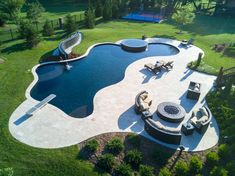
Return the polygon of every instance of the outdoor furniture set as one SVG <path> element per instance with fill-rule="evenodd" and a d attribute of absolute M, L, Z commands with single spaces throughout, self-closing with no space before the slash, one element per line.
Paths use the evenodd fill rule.
<path fill-rule="evenodd" d="M 149 110 L 152 104 L 152 100 L 150 99 L 147 91 L 142 91 L 136 96 L 135 103 L 135 110 L 137 114 L 141 114 L 141 117 L 145 124 L 145 129 L 148 134 L 157 139 L 164 142 L 172 144 L 180 144 L 182 133 L 186 136 L 192 135 L 194 131 L 197 131 L 198 133 L 203 135 L 206 131 L 212 119 L 212 115 L 210 111 L 207 107 L 203 107 L 193 111 L 191 117 L 186 123 L 182 124 L 181 128 L 172 128 L 164 125 L 159 121 L 153 120 L 153 114 Z M 173 118 L 179 114 L 184 114 L 185 110 L 181 106 L 174 103 L 168 102 L 164 102 L 165 106 L 161 107 Z M 180 123 L 183 121 L 184 115 L 183 117 L 175 120 L 174 119 L 169 121 L 161 117 L 162 120 L 171 123 Z M 200 90 L 201 84 L 193 82 L 190 82 L 189 90 L 191 91 L 192 87 L 199 87 L 199 92 Z M 193 99 L 198 98 L 198 92 L 193 96 Z M 158 109 L 157 111 L 158 117 L 160 112 Z"/>
<path fill-rule="evenodd" d="M 161 72 L 162 69 L 164 69 L 168 71 L 172 69 L 173 67 L 173 61 L 166 62 L 164 61 L 157 61 L 156 64 L 149 63 L 144 65 L 145 67 L 156 74 L 160 72 Z"/>

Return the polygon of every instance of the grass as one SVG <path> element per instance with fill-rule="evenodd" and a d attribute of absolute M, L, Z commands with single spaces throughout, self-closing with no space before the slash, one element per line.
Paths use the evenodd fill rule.
<path fill-rule="evenodd" d="M 41 56 L 56 48 L 63 34 L 59 33 L 56 37 L 46 38 L 40 43 L 38 47 L 31 50 L 25 48 L 23 40 L 18 40 L 2 44 L 2 53 L 0 57 L 6 58 L 5 64 L 0 64 L 0 139 L 0 168 L 11 167 L 14 169 L 15 175 L 91 175 L 97 175 L 92 165 L 84 161 L 80 161 L 77 157 L 79 150 L 76 146 L 60 149 L 52 150 L 38 149 L 30 147 L 19 142 L 10 135 L 8 128 L 8 121 L 11 114 L 25 98 L 24 94 L 27 87 L 33 79 L 33 77 L 30 71 L 33 66 L 37 64 Z M 230 42 L 235 36 L 231 29 L 234 25 L 235 20 L 232 19 L 224 25 L 225 18 L 204 17 L 198 16 L 194 24 L 189 25 L 184 28 L 185 33 L 181 35 L 176 34 L 177 29 L 173 23 L 169 21 L 163 24 L 141 23 L 117 20 L 98 24 L 96 28 L 92 30 L 84 29 L 80 29 L 84 35 L 84 39 L 81 45 L 75 48 L 75 51 L 81 54 L 85 52 L 90 45 L 100 42 L 113 42 L 125 38 L 140 38 L 145 34 L 149 37 L 160 37 L 175 38 L 179 40 L 192 37 L 196 40 L 195 44 L 204 50 L 206 55 L 203 61 L 203 65 L 201 69 L 206 69 L 207 72 L 215 74 L 221 66 L 228 67 L 235 66 L 235 59 L 231 57 L 226 57 L 219 53 L 216 53 L 209 48 L 216 43 Z"/>

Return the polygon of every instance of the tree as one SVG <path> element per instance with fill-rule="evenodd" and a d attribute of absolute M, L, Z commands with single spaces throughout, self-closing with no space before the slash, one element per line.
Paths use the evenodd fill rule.
<path fill-rule="evenodd" d="M 113 0 L 112 3 L 113 1 L 112 6 L 112 16 L 113 18 L 118 19 L 120 17 L 119 8 L 119 1 L 117 0 Z"/>
<path fill-rule="evenodd" d="M 139 11 L 140 9 L 141 4 L 141 0 L 130 0 L 129 5 L 131 11 Z"/>
<path fill-rule="evenodd" d="M 46 21 L 43 27 L 43 31 L 42 32 L 43 36 L 50 36 L 54 34 L 54 29 L 51 24 L 49 20 L 46 20 Z"/>
<path fill-rule="evenodd" d="M 100 0 L 98 0 L 96 4 L 95 11 L 95 16 L 97 17 L 101 17 L 103 14 L 103 8 Z"/>
<path fill-rule="evenodd" d="M 33 24 L 28 21 L 21 21 L 19 26 L 19 30 L 21 37 L 25 39 L 26 41 L 27 46 L 31 48 L 35 47 L 36 46 L 37 46 L 40 41 L 40 37 L 39 34 L 33 25 Z"/>
<path fill-rule="evenodd" d="M 191 173 L 197 174 L 201 172 L 203 165 L 202 161 L 197 157 L 195 156 L 193 156 L 190 161 L 190 164 L 189 165 Z"/>
<path fill-rule="evenodd" d="M 74 19 L 69 13 L 66 17 L 65 24 L 65 29 L 67 33 L 67 34 L 71 34 L 72 32 L 76 31 L 77 27 Z"/>
<path fill-rule="evenodd" d="M 105 0 L 105 2 L 103 12 L 103 19 L 106 20 L 110 20 L 112 17 L 112 4 L 111 0 Z"/>
<path fill-rule="evenodd" d="M 170 169 L 164 168 L 162 168 L 159 173 L 158 176 L 172 176 L 173 174 L 168 170 Z"/>
<path fill-rule="evenodd" d="M 187 24 L 188 24 L 192 23 L 195 17 L 195 14 L 191 11 L 192 10 L 186 7 L 182 7 L 173 14 L 172 19 L 179 25 L 180 33 L 182 33 L 182 31 L 181 27 Z"/>
<path fill-rule="evenodd" d="M 39 3 L 40 2 L 36 0 L 36 1 L 31 3 L 27 3 L 27 18 L 33 21 L 34 22 L 38 22 L 39 17 L 41 17 L 41 15 L 45 10 L 43 6 Z"/>
<path fill-rule="evenodd" d="M 8 20 L 12 20 L 16 22 L 14 23 L 18 23 L 19 15 L 21 11 L 23 4 L 24 6 L 25 0 L 0 0 L 0 11 Z"/>
<path fill-rule="evenodd" d="M 154 171 L 153 167 L 146 165 L 140 165 L 139 171 L 140 175 L 141 176 L 154 176 L 153 171 Z"/>
<path fill-rule="evenodd" d="M 189 168 L 186 162 L 182 161 L 179 161 L 175 166 L 175 168 L 176 176 L 180 176 L 187 175 L 189 170 Z"/>
<path fill-rule="evenodd" d="M 92 29 L 94 28 L 95 24 L 95 15 L 93 10 L 91 6 L 89 7 L 88 8 L 85 12 L 85 24 L 87 28 Z"/>
<path fill-rule="evenodd" d="M 97 167 L 104 171 L 109 172 L 111 172 L 115 164 L 115 160 L 113 155 L 111 154 L 103 154 L 105 155 L 101 155 L 98 159 L 97 163 Z"/>
<path fill-rule="evenodd" d="M 127 12 L 128 7 L 127 2 L 126 0 L 121 0 L 120 3 L 119 8 L 119 12 L 120 16 L 122 16 L 126 14 Z"/>
<path fill-rule="evenodd" d="M 115 175 L 118 176 L 132 176 L 132 170 L 130 166 L 130 165 L 124 163 L 119 165 L 115 168 Z"/>
<path fill-rule="evenodd" d="M 0 27 L 3 27 L 5 25 L 6 21 L 6 16 L 4 14 L 0 12 Z"/>

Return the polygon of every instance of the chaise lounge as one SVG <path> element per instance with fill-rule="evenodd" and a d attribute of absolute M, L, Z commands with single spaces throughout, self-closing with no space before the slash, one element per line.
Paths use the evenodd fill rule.
<path fill-rule="evenodd" d="M 137 95 L 135 101 L 135 111 L 138 115 L 139 114 L 144 111 L 149 110 L 150 107 L 152 103 L 152 99 L 151 101 L 150 99 L 147 91 L 143 91 L 138 94 Z"/>
<path fill-rule="evenodd" d="M 171 61 L 167 62 L 161 61 L 163 64 L 163 66 L 161 66 L 167 70 L 171 70 L 173 67 L 173 62 L 175 61 Z"/>
<path fill-rule="evenodd" d="M 203 134 L 205 133 L 211 121 L 212 117 L 212 115 L 210 111 L 207 107 L 201 107 L 203 108 L 199 108 L 199 109 L 192 112 L 192 115 L 189 121 L 195 128 L 198 133 Z"/>
<path fill-rule="evenodd" d="M 150 63 L 144 65 L 145 67 L 156 74 L 159 72 L 161 72 L 162 68 L 164 64 L 164 63 L 158 61 L 158 63 L 157 61 L 155 65 L 154 65 Z"/>

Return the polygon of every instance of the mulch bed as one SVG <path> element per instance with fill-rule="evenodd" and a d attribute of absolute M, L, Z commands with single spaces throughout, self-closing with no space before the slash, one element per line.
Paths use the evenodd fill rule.
<path fill-rule="evenodd" d="M 166 166 L 167 168 L 172 169 L 178 160 L 183 160 L 187 162 L 187 164 L 192 156 L 197 156 L 203 161 L 205 161 L 205 156 L 208 151 L 198 152 L 183 152 L 179 157 L 179 151 L 167 148 L 152 141 L 142 136 L 139 136 L 140 140 L 140 144 L 139 148 L 136 149 L 140 150 L 143 154 L 143 164 L 149 165 L 153 167 L 154 167 L 155 171 L 158 172 L 160 167 Z M 121 138 L 124 143 L 125 149 L 125 150 L 115 157 L 117 163 L 121 163 L 124 159 L 125 153 L 129 150 L 135 149 L 135 147 L 130 143 L 128 139 L 128 135 L 130 135 L 130 133 L 105 133 L 107 134 L 102 134 L 92 138 L 97 140 L 99 144 L 99 148 L 98 149 L 94 154 L 90 155 L 85 151 L 84 146 L 86 145 L 87 141 L 91 140 L 91 139 L 84 141 L 78 144 L 79 150 L 80 148 L 79 158 L 86 159 L 84 160 L 89 160 L 91 163 L 96 164 L 98 157 L 103 154 L 107 153 L 106 149 L 105 151 L 105 146 L 109 140 L 114 139 L 112 138 L 117 137 Z M 167 154 L 168 158 L 167 156 L 165 163 L 159 163 L 158 157 L 156 155 L 156 150 L 159 155 L 159 156 L 163 154 Z M 210 151 L 215 150 L 217 149 L 217 145 L 210 150 Z"/>

